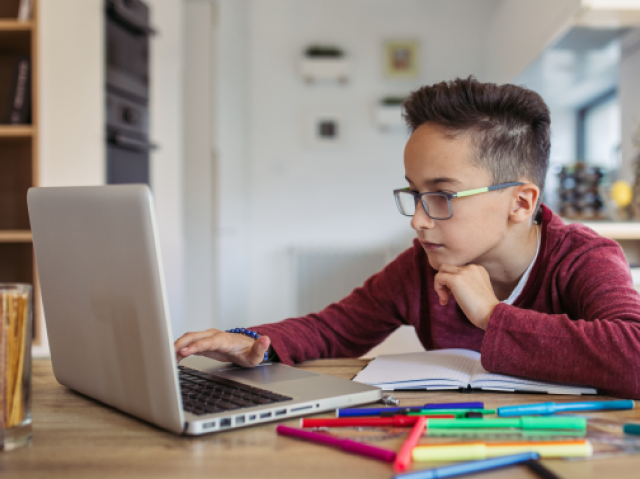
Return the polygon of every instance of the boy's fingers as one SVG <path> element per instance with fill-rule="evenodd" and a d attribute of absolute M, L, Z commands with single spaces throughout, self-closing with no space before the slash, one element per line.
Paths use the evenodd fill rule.
<path fill-rule="evenodd" d="M 213 336 L 208 336 L 198 340 L 179 350 L 178 351 L 181 356 L 185 356 L 211 351 L 216 351 L 220 349 L 221 343 L 221 335 L 217 334 Z"/>
<path fill-rule="evenodd" d="M 449 296 L 451 294 L 451 290 L 445 281 L 447 280 L 446 273 L 438 273 L 435 277 L 434 288 L 439 298 L 441 306 L 444 306 L 448 304 Z"/>
<path fill-rule="evenodd" d="M 256 340 L 254 344 L 251 348 L 248 355 L 248 361 L 254 365 L 256 365 L 263 361 L 265 352 L 268 350 L 270 343 L 270 339 L 266 336 L 262 336 Z"/>
<path fill-rule="evenodd" d="M 176 352 L 194 342 L 199 340 L 205 337 L 214 335 L 220 331 L 213 329 L 203 331 L 186 333 L 174 342 L 174 348 Z"/>

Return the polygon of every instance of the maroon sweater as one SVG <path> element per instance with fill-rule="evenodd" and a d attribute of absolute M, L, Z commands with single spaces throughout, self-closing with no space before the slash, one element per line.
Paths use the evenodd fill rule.
<path fill-rule="evenodd" d="M 465 348 L 481 352 L 481 363 L 487 371 L 542 380 L 589 385 L 615 396 L 640 398 L 640 296 L 633 288 L 628 265 L 617 242 L 601 237 L 588 228 L 577 224 L 567 225 L 543 204 L 540 251 L 524 289 L 513 305 L 499 304 L 493 311 L 486 331 L 481 330 L 469 321 L 453 299 L 445 306 L 440 305 L 433 284 L 436 271 L 429 265 L 426 254 L 418 241 L 347 297 L 318 313 L 251 328 L 270 337 L 274 349 L 283 363 L 290 364 L 318 358 L 359 357 L 381 342 L 400 325 L 413 325 L 425 349 Z"/>

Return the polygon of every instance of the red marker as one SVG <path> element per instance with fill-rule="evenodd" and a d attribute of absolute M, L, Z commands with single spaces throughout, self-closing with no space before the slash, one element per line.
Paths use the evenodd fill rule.
<path fill-rule="evenodd" d="M 301 419 L 301 427 L 305 428 L 316 427 L 382 427 L 386 426 L 399 427 L 411 427 L 415 425 L 420 418 L 428 419 L 423 416 L 413 416 L 397 415 L 392 417 L 381 417 L 343 418 L 305 418 Z M 429 419 L 442 418 L 455 418 L 455 415 L 441 415 L 437 416 L 430 416 Z"/>
<path fill-rule="evenodd" d="M 409 466 L 411 462 L 412 454 L 414 448 L 418 443 L 424 432 L 427 422 L 427 417 L 419 417 L 409 436 L 402 446 L 395 459 L 393 466 L 395 472 L 404 472 Z"/>

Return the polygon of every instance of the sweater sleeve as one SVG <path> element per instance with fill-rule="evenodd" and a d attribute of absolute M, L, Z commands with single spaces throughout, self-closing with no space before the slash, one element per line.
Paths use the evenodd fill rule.
<path fill-rule="evenodd" d="M 482 365 L 489 371 L 550 381 L 588 385 L 599 389 L 608 394 L 621 397 L 640 398 L 640 297 L 632 286 L 629 269 L 623 254 L 617 244 L 605 240 L 596 247 L 573 255 L 561 263 L 555 283 L 558 292 L 554 300 L 561 304 L 564 314 L 547 314 L 503 304 L 496 306 L 491 316 L 481 350 Z"/>
<path fill-rule="evenodd" d="M 251 328 L 261 334 L 269 336 L 273 348 L 282 363 L 291 364 L 319 358 L 359 357 L 381 342 L 392 332 L 402 324 L 415 323 L 419 314 L 419 300 L 415 299 L 420 290 L 420 272 L 415 247 L 405 251 L 381 271 L 367 280 L 362 287 L 356 288 L 349 296 L 317 313 Z"/>

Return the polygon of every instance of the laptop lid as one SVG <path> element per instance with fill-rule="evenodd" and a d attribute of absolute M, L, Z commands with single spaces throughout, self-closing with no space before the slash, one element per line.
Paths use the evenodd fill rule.
<path fill-rule="evenodd" d="M 178 434 L 184 431 L 184 418 L 180 401 L 173 344 L 151 193 L 147 185 L 112 185 L 89 187 L 30 188 L 28 192 L 28 205 L 54 374 L 61 384 L 116 408 Z"/>

